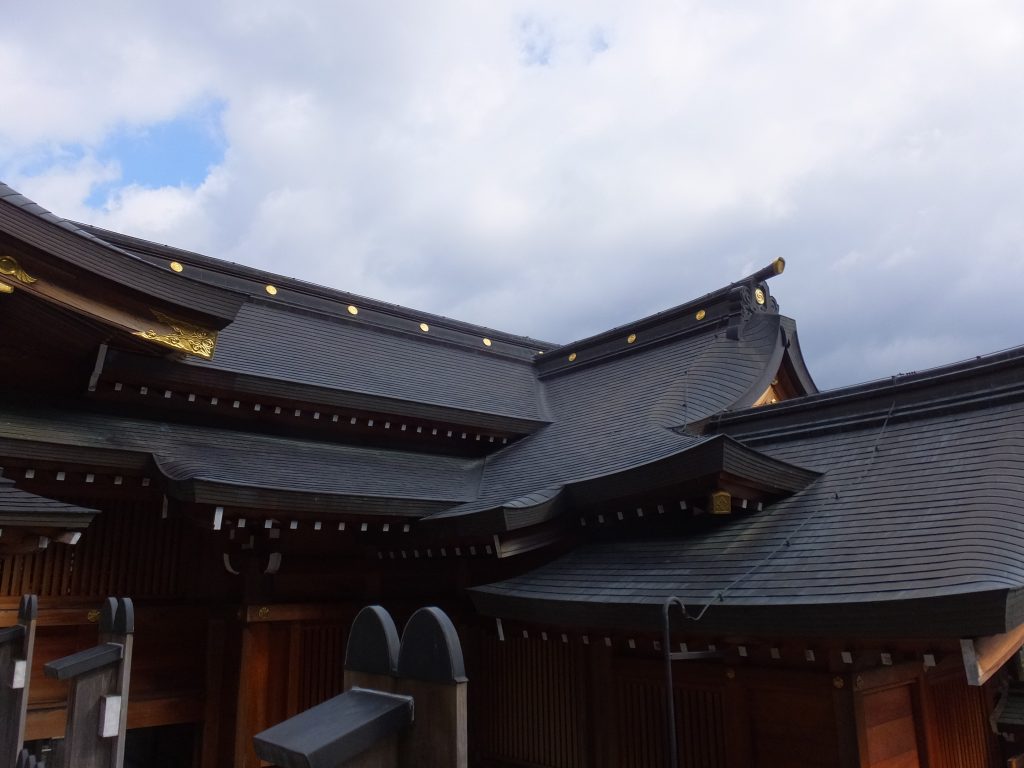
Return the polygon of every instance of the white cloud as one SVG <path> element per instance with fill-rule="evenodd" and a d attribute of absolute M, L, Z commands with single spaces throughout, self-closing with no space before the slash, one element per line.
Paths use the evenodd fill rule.
<path fill-rule="evenodd" d="M 26 9 L 0 31 L 0 174 L 57 213 L 366 294 L 554 340 L 568 340 L 704 293 L 781 254 L 791 268 L 773 287 L 785 311 L 797 318 L 813 370 L 828 384 L 879 375 L 956 356 L 1021 342 L 1019 301 L 993 299 L 1024 278 L 1022 199 L 1024 104 L 1024 12 L 1016 2 L 923 2 L 724 4 L 698 0 L 648 3 L 564 2 L 551 9 L 524 2 L 182 3 L 171 6 L 51 3 L 43 10 Z M 205 99 L 221 100 L 227 149 L 223 163 L 198 187 L 140 188 L 127 178 L 102 211 L 85 209 L 89 188 L 118 171 L 88 154 L 114 127 L 167 120 Z M 85 148 L 78 159 L 39 163 L 70 144 Z"/>

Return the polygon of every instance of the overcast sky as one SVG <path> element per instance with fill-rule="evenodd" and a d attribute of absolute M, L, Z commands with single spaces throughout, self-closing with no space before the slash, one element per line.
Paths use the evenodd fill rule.
<path fill-rule="evenodd" d="M 948 362 L 1024 343 L 1024 6 L 1018 0 L 617 2 L 383 1 L 68 2 L 12 5 L 0 26 L 0 178 L 60 215 L 276 272 L 549 341 L 566 342 L 695 298 L 783 256 L 788 270 L 770 285 L 784 313 L 797 319 L 806 358 L 821 387 L 832 387 Z"/>

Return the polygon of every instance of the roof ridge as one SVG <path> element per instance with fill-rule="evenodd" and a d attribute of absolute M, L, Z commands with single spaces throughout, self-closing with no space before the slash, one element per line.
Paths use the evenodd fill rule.
<path fill-rule="evenodd" d="M 617 337 L 626 331 L 639 329 L 658 324 L 663 321 L 691 311 L 701 306 L 728 296 L 734 289 L 765 281 L 771 277 L 783 273 L 786 261 L 780 257 L 767 266 L 747 276 L 701 296 L 640 318 L 562 345 L 549 351 L 556 352 L 575 347 L 587 346 L 610 337 Z M 766 293 L 765 302 L 771 299 Z"/>
<path fill-rule="evenodd" d="M 811 432 L 828 432 L 881 419 L 886 409 L 879 401 L 896 403 L 891 416 L 895 419 L 922 417 L 942 412 L 956 406 L 969 408 L 982 407 L 1024 396 L 1024 380 L 1018 375 L 1024 364 L 1024 345 L 966 361 L 960 361 L 920 372 L 895 375 L 888 378 L 800 397 L 775 404 L 715 415 L 707 422 L 709 431 L 721 431 L 739 435 L 744 442 L 793 437 Z M 834 409 L 839 412 L 829 419 L 825 409 Z"/>
<path fill-rule="evenodd" d="M 497 339 L 534 350 L 555 348 L 556 344 L 526 336 L 460 320 L 436 313 L 420 310 L 257 268 L 189 250 L 163 244 L 85 224 L 75 222 L 85 233 L 120 250 L 134 248 L 153 257 L 172 257 L 189 265 L 242 280 L 251 280 L 256 283 L 250 295 L 263 301 L 291 308 L 324 312 L 324 310 L 295 301 L 296 297 L 309 296 L 337 303 L 342 310 L 349 304 L 417 322 L 425 322 L 455 331 L 470 333 Z M 296 295 L 291 302 L 274 294 L 266 295 L 262 294 L 268 284 L 278 289 L 285 288 Z M 141 258 L 136 254 L 132 254 L 134 258 Z"/>
<path fill-rule="evenodd" d="M 89 230 L 88 226 L 57 215 L 0 180 L 0 201 L 21 210 L 90 242 L 103 249 L 128 258 L 134 263 L 149 265 L 146 260 L 126 249 L 99 237 Z M 189 276 L 184 277 L 192 282 L 201 282 Z M 221 286 L 221 290 L 230 291 Z"/>

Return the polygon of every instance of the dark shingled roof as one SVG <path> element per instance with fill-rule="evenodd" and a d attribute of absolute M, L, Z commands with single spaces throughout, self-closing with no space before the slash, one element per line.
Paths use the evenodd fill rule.
<path fill-rule="evenodd" d="M 761 396 L 785 363 L 802 390 L 815 389 L 801 361 L 793 322 L 781 317 L 764 281 L 783 270 L 783 260 L 707 296 L 557 349 L 551 345 L 385 304 L 94 228 L 63 222 L 15 195 L 15 204 L 132 265 L 162 275 L 170 259 L 185 264 L 182 278 L 246 295 L 234 321 L 221 331 L 213 360 L 157 361 L 111 350 L 111 369 L 157 376 L 146 385 L 166 381 L 177 390 L 199 379 L 215 392 L 243 385 L 251 395 L 265 382 L 265 394 L 314 403 L 328 391 L 370 412 L 450 416 L 455 424 L 484 424 L 524 437 L 478 461 L 278 438 L 85 413 L 49 413 L 11 407 L 0 418 L 0 437 L 72 447 L 150 453 L 181 498 L 228 503 L 252 503 L 251 488 L 302 494 L 416 501 L 401 508 L 461 534 L 476 535 L 530 526 L 555 513 L 562 491 L 604 477 L 649 472 L 705 442 L 687 428 L 726 409 L 748 406 Z"/>
<path fill-rule="evenodd" d="M 399 333 L 388 333 L 350 317 L 335 317 L 296 311 L 284 306 L 250 303 L 243 307 L 236 321 L 219 334 L 217 353 L 212 361 L 196 361 L 202 367 L 399 400 L 436 405 L 459 410 L 489 413 L 541 422 L 546 420 L 537 380 L 529 361 L 438 343 L 420 333 L 421 338 Z"/>
<path fill-rule="evenodd" d="M 86 527 L 98 511 L 31 494 L 16 487 L 12 479 L 0 477 L 0 526 L 35 526 Z"/>
<path fill-rule="evenodd" d="M 79 461 L 87 462 L 97 453 L 115 451 L 151 455 L 162 473 L 177 485 L 179 496 L 202 499 L 196 487 L 225 486 L 327 496 L 363 497 L 418 502 L 407 509 L 391 507 L 381 510 L 423 514 L 473 497 L 479 473 L 479 460 L 340 445 L 98 414 L 9 406 L 0 407 L 0 444 L 10 446 L 14 441 L 21 444 L 7 450 L 24 453 L 29 444 L 83 449 Z M 64 451 L 64 459 L 74 458 Z"/>
<path fill-rule="evenodd" d="M 1020 597 L 1024 580 L 1024 355 L 1019 352 L 1005 376 L 1015 375 L 1016 389 L 993 403 L 989 360 L 975 362 L 973 388 L 965 387 L 962 365 L 930 377 L 932 408 L 920 396 L 898 408 L 898 383 L 878 384 L 860 395 L 866 412 L 888 394 L 888 409 L 869 423 L 859 423 L 855 397 L 846 407 L 846 417 L 826 427 L 809 417 L 804 425 L 775 423 L 776 437 L 759 430 L 756 448 L 775 458 L 824 473 L 813 485 L 757 514 L 747 514 L 715 529 L 687 538 L 589 544 L 546 566 L 511 580 L 475 589 L 475 601 L 484 614 L 562 623 L 658 628 L 664 598 L 678 595 L 695 614 L 709 607 L 694 631 L 762 630 L 827 633 L 867 631 L 909 636 L 940 633 L 965 636 L 1002 632 L 1024 620 Z M 743 415 L 735 416 L 730 433 L 743 440 Z M 750 417 L 751 429 L 772 416 L 767 411 Z M 955 379 L 957 404 L 949 402 L 949 385 Z"/>
<path fill-rule="evenodd" d="M 515 509 L 526 506 L 531 493 L 551 494 L 567 484 L 643 466 L 693 448 L 707 438 L 676 431 L 721 410 L 754 402 L 765 390 L 777 370 L 785 350 L 784 319 L 777 314 L 756 314 L 745 323 L 740 339 L 731 339 L 725 329 L 697 334 L 544 380 L 546 400 L 554 423 L 487 459 L 482 479 L 480 497 L 460 507 L 432 516 L 431 521 L 440 522 L 501 507 L 510 509 L 510 527 L 514 527 Z"/>

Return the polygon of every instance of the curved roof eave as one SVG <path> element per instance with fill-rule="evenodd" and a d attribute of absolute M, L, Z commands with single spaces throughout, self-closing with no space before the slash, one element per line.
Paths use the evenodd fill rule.
<path fill-rule="evenodd" d="M 605 497 L 613 492 L 617 495 L 637 493 L 650 486 L 655 478 L 672 477 L 677 483 L 723 472 L 760 483 L 775 482 L 783 493 L 795 493 L 818 478 L 820 473 L 779 460 L 753 449 L 726 435 L 717 435 L 682 448 L 666 456 L 617 471 L 574 480 L 558 486 L 549 486 L 501 503 L 474 509 L 471 501 L 469 505 L 472 511 L 461 512 L 459 506 L 424 518 L 424 523 L 445 524 L 478 532 L 482 524 L 498 527 L 485 531 L 489 534 L 518 530 L 550 520 L 557 516 L 566 501 Z"/>
<path fill-rule="evenodd" d="M 214 328 L 223 328 L 233 320 L 247 297 L 239 292 L 212 286 L 147 262 L 126 250 L 108 242 L 45 209 L 0 181 L 0 231 L 50 256 L 124 288 L 171 305 L 185 309 L 188 314 L 201 314 Z"/>

